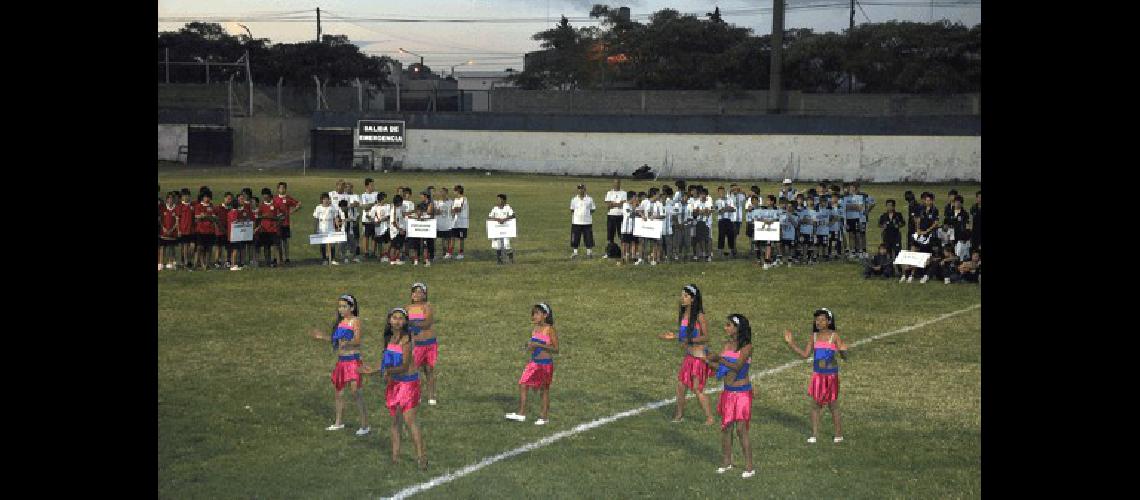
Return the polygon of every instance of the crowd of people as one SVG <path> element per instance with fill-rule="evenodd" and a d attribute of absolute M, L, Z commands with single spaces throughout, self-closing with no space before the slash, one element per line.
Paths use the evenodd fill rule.
<path fill-rule="evenodd" d="M 617 260 L 617 265 L 655 265 L 672 262 L 749 258 L 765 270 L 778 266 L 809 265 L 846 259 L 862 262 L 864 277 L 900 278 L 900 282 L 939 280 L 948 283 L 981 281 L 981 191 L 975 192 L 975 203 L 967 211 L 963 196 L 951 189 L 941 217 L 932 192 L 904 193 L 905 211 L 897 211 L 895 199 L 885 200 L 886 211 L 877 218 L 883 241 L 873 254 L 867 248 L 868 223 L 877 204 L 875 198 L 861 191 L 859 182 L 834 183 L 824 180 L 802 193 L 786 178 L 776 193 L 764 194 L 756 184 L 746 192 L 736 183 L 711 189 L 682 180 L 641 191 L 623 191 L 618 178 L 602 200 L 606 216 L 606 247 L 601 258 Z M 315 234 L 343 234 L 344 240 L 320 244 L 321 264 L 338 265 L 370 259 L 391 265 L 431 266 L 437 259 L 437 239 L 443 259 L 463 260 L 471 209 L 462 185 L 449 188 L 429 186 L 415 195 L 410 187 L 398 186 L 393 197 L 376 190 L 374 180 L 366 177 L 362 192 L 355 192 L 352 182 L 337 181 L 334 190 L 322 194 L 312 214 Z M 247 267 L 288 265 L 292 220 L 303 204 L 288 194 L 286 182 L 279 182 L 275 193 L 263 187 L 258 198 L 250 188 L 225 193 L 217 205 L 209 186 L 202 186 L 194 199 L 187 188 L 170 192 L 158 202 L 158 270 L 227 268 L 234 271 Z M 582 183 L 570 202 L 572 259 L 577 258 L 584 240 L 587 259 L 594 256 L 593 214 L 598 208 Z M 505 194 L 499 194 L 486 220 L 503 223 L 516 217 Z M 490 242 L 500 264 L 515 261 L 510 238 L 493 238 Z M 895 259 L 902 250 L 929 253 L 926 265 L 895 265 Z M 435 237 L 411 237 L 410 222 L 435 220 Z M 246 241 L 231 234 L 235 221 L 252 223 L 252 237 Z M 638 220 L 660 224 L 654 235 L 638 231 Z M 754 240 L 756 230 L 771 235 L 765 240 Z M 747 243 L 737 243 L 743 233 Z"/>
<path fill-rule="evenodd" d="M 411 286 L 411 303 L 389 309 L 383 329 L 381 354 L 376 362 L 366 365 L 363 354 L 365 336 L 358 299 L 349 293 L 338 297 L 336 317 L 327 333 L 320 329 L 310 330 L 309 337 L 330 344 L 337 360 L 330 376 L 335 396 L 335 420 L 326 431 L 343 430 L 346 388 L 359 411 L 360 425 L 355 436 L 368 436 L 371 432 L 364 390 L 366 376 L 377 375 L 383 379 L 384 405 L 390 416 L 391 463 L 399 463 L 402 429 L 409 430 L 419 468 L 428 468 L 425 440 L 417 423 L 417 409 L 423 396 L 421 377 L 426 381 L 427 405 L 436 406 L 435 368 L 439 359 L 439 337 L 437 312 L 428 299 L 428 285 L 419 281 Z M 676 377 L 676 399 L 673 423 L 685 421 L 686 392 L 695 393 L 708 427 L 718 423 L 705 390 L 710 378 L 723 382 L 715 411 L 718 415 L 722 456 L 715 473 L 722 474 L 734 468 L 733 441 L 739 441 L 745 464 L 740 477 L 749 478 L 756 474 L 749 433 L 754 395 L 749 372 L 753 362 L 753 334 L 748 318 L 737 312 L 726 316 L 721 337 L 716 336 L 705 314 L 705 298 L 695 283 L 682 286 L 676 317 L 677 330 L 656 335 L 659 339 L 678 343 L 682 357 Z M 834 428 L 833 443 L 844 442 L 839 407 L 839 359 L 848 360 L 847 345 L 837 331 L 834 313 L 825 307 L 814 311 L 810 337 L 801 333 L 803 348 L 790 328 L 784 331 L 783 341 L 799 358 L 812 360 L 812 374 L 806 391 L 811 401 L 811 431 L 807 444 L 817 443 L 820 415 L 825 407 L 831 412 Z M 546 425 L 550 420 L 550 391 L 554 374 L 554 356 L 562 353 L 552 306 L 543 301 L 530 307 L 530 321 L 533 328 L 521 349 L 528 359 L 517 382 L 519 392 L 518 410 L 504 414 L 507 420 L 525 423 L 528 419 L 527 393 L 537 391 L 542 401 L 534 425 Z M 723 342 L 720 350 L 710 350 L 710 345 L 717 345 L 717 337 Z"/>

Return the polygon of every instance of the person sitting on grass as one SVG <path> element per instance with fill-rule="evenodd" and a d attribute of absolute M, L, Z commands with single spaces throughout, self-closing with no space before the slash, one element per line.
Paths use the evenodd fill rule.
<path fill-rule="evenodd" d="M 945 284 L 957 283 L 962 280 L 958 269 L 959 261 L 952 245 L 944 245 L 942 249 L 941 257 L 938 260 L 938 276 L 942 278 Z"/>
<path fill-rule="evenodd" d="M 893 270 L 892 259 L 888 251 L 888 247 L 885 243 L 881 243 L 878 248 L 878 253 L 871 258 L 865 265 L 863 276 L 867 279 L 873 276 L 877 276 L 890 279 L 893 275 Z"/>
<path fill-rule="evenodd" d="M 971 253 L 971 260 L 959 264 L 959 270 L 961 277 L 961 281 L 975 283 L 980 283 L 981 265 L 981 249 L 973 249 Z"/>

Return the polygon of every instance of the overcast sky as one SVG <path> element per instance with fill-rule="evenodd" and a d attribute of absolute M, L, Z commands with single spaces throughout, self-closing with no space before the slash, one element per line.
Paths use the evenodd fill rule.
<path fill-rule="evenodd" d="M 218 22 L 234 35 L 246 33 L 240 24 L 245 24 L 256 38 L 268 38 L 273 43 L 288 43 L 316 39 L 316 8 L 320 6 L 322 34 L 345 34 L 366 53 L 389 56 L 408 64 L 419 58 L 399 52 L 399 47 L 423 55 L 425 64 L 438 71 L 459 64 L 456 71 L 522 69 L 524 53 L 539 48 L 531 36 L 556 24 L 563 14 L 578 28 L 597 24 L 596 20 L 573 21 L 587 17 L 592 3 L 605 3 L 612 7 L 629 6 L 634 20 L 645 23 L 647 15 L 665 8 L 703 15 L 719 6 L 726 22 L 751 29 L 756 36 L 770 33 L 772 0 L 665 0 L 637 0 L 608 3 L 604 0 L 424 0 L 405 2 L 382 2 L 363 0 L 309 1 L 287 0 L 260 1 L 244 0 L 158 0 L 158 31 L 177 31 L 189 18 Z M 981 0 L 863 0 L 856 10 L 856 24 L 893 20 L 926 22 L 944 19 L 971 27 L 981 22 Z M 849 0 L 786 0 L 785 27 L 840 32 L 849 27 Z M 524 22 L 383 22 L 376 19 L 529 19 Z M 165 23 L 164 18 L 179 18 Z"/>

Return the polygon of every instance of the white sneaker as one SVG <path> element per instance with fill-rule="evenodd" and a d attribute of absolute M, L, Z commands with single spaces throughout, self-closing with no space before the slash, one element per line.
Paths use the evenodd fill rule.
<path fill-rule="evenodd" d="M 366 427 L 357 430 L 355 433 L 356 436 L 364 436 L 370 433 L 370 428 Z"/>
<path fill-rule="evenodd" d="M 603 254 L 602 257 L 602 259 L 608 259 L 608 254 Z"/>
<path fill-rule="evenodd" d="M 815 444 L 817 442 L 816 437 L 813 436 L 808 438 L 807 443 L 811 444 Z"/>
<path fill-rule="evenodd" d="M 643 260 L 639 258 L 634 264 L 635 265 L 639 265 L 643 263 Z"/>
<path fill-rule="evenodd" d="M 570 259 L 572 260 L 578 256 L 578 253 L 575 251 L 571 254 Z"/>
<path fill-rule="evenodd" d="M 755 475 L 757 471 L 754 470 L 750 471 L 744 471 L 741 476 L 741 477 L 746 479 L 751 477 Z"/>
<path fill-rule="evenodd" d="M 839 443 L 843 442 L 844 438 L 841 436 L 837 436 L 839 437 L 835 437 L 833 440 L 834 443 Z"/>
<path fill-rule="evenodd" d="M 162 271 L 164 268 L 163 264 L 158 264 L 158 268 L 157 269 L 158 271 Z"/>
<path fill-rule="evenodd" d="M 230 267 L 230 271 L 237 271 L 241 269 L 237 266 L 235 265 Z"/>
<path fill-rule="evenodd" d="M 925 284 L 929 279 L 929 275 L 925 275 L 921 278 L 920 283 L 921 284 Z"/>
<path fill-rule="evenodd" d="M 944 278 L 944 284 L 948 284 L 947 285 L 951 284 L 951 282 L 950 278 Z"/>
<path fill-rule="evenodd" d="M 413 266 L 419 266 L 419 260 L 414 260 L 413 262 Z"/>
<path fill-rule="evenodd" d="M 460 254 L 455 257 L 456 260 L 460 260 L 464 259 L 464 255 L 462 254 Z"/>
<path fill-rule="evenodd" d="M 899 283 L 903 283 L 906 282 L 907 278 L 907 276 L 903 275 L 905 276 L 901 276 L 899 280 Z"/>
<path fill-rule="evenodd" d="M 404 265 L 406 262 L 402 260 L 396 260 L 395 263 L 395 265 Z"/>
<path fill-rule="evenodd" d="M 545 425 L 547 422 L 547 420 L 540 418 L 535 421 L 535 425 L 538 426 Z"/>
<path fill-rule="evenodd" d="M 336 265 L 340 265 L 340 263 L 334 260 L 330 261 L 330 264 L 335 266 Z"/>
<path fill-rule="evenodd" d="M 433 406 L 437 404 L 437 401 L 434 399 L 429 399 L 428 402 L 428 404 Z"/>
<path fill-rule="evenodd" d="M 355 257 L 352 262 L 359 263 L 361 262 L 361 259 L 359 257 Z"/>
<path fill-rule="evenodd" d="M 333 424 L 326 428 L 327 431 L 331 431 L 340 430 L 344 428 L 344 424 Z"/>
<path fill-rule="evenodd" d="M 452 257 L 450 253 L 445 253 L 443 257 L 443 259 L 448 260 L 446 259 L 451 259 Z"/>
<path fill-rule="evenodd" d="M 385 256 L 380 259 L 380 261 L 381 263 L 390 262 L 390 259 L 386 256 Z"/>
<path fill-rule="evenodd" d="M 166 264 L 165 267 L 165 269 L 172 270 L 170 269 L 174 269 L 174 264 Z"/>
<path fill-rule="evenodd" d="M 430 267 L 431 265 L 431 261 L 429 260 L 425 260 L 425 267 Z"/>
<path fill-rule="evenodd" d="M 524 415 L 520 415 L 513 412 L 512 412 L 505 415 L 505 418 L 516 421 L 522 422 L 526 420 L 526 416 Z"/>
<path fill-rule="evenodd" d="M 650 265 L 652 266 L 656 266 L 657 264 L 657 262 L 655 261 L 650 261 Z"/>
<path fill-rule="evenodd" d="M 913 281 L 913 275 L 906 277 L 907 283 L 912 283 Z"/>
<path fill-rule="evenodd" d="M 733 465 L 729 464 L 731 465 L 719 467 L 715 470 L 717 474 L 722 474 L 729 470 L 733 469 Z"/>
<path fill-rule="evenodd" d="M 762 265 L 762 269 L 764 270 L 768 270 L 770 267 L 771 266 L 767 263 L 765 263 Z"/>

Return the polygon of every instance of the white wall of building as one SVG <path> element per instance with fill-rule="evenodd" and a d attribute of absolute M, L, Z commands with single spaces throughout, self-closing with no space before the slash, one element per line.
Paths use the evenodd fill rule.
<path fill-rule="evenodd" d="M 158 124 L 158 160 L 175 161 L 186 161 L 186 156 L 178 156 L 179 146 L 188 146 L 188 126 L 185 124 Z"/>

